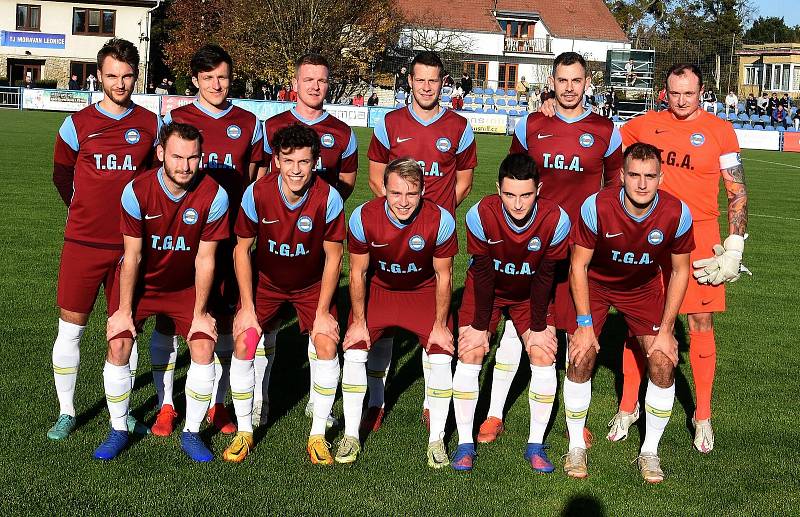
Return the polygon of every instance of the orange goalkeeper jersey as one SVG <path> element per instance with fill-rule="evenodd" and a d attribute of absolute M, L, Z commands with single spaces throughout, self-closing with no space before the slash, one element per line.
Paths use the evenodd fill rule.
<path fill-rule="evenodd" d="M 704 111 L 700 111 L 698 117 L 687 121 L 678 120 L 667 110 L 659 112 L 651 112 L 628 121 L 621 129 L 623 144 L 627 147 L 636 142 L 650 143 L 660 149 L 662 156 L 662 168 L 664 175 L 663 189 L 679 198 L 687 204 L 695 221 L 714 220 L 719 216 L 718 198 L 721 170 L 733 167 L 741 163 L 739 154 L 740 148 L 732 124 Z"/>

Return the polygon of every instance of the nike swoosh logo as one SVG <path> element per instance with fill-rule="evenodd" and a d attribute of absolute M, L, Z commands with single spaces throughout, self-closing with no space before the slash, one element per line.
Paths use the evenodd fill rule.
<path fill-rule="evenodd" d="M 264 224 L 273 224 L 279 222 L 279 220 L 267 220 L 266 218 L 262 218 L 262 221 L 260 221 Z"/>
<path fill-rule="evenodd" d="M 152 215 L 146 214 L 145 216 L 145 220 L 150 220 L 158 218 L 162 216 L 164 214 Z"/>
<path fill-rule="evenodd" d="M 606 232 L 605 237 L 607 238 L 611 238 L 623 235 L 623 232 L 612 234 Z"/>
<path fill-rule="evenodd" d="M 503 242 L 503 240 L 492 241 L 490 238 L 487 242 L 490 246 L 491 245 L 497 244 Z"/>
<path fill-rule="evenodd" d="M 397 137 L 396 139 L 396 143 L 402 143 L 410 140 L 414 137 L 403 138 Z"/>
<path fill-rule="evenodd" d="M 371 242 L 371 246 L 376 247 L 384 247 L 388 246 L 388 243 L 380 244 L 378 244 L 373 241 Z"/>
<path fill-rule="evenodd" d="M 97 132 L 99 133 L 94 133 L 87 136 L 87 138 L 91 138 L 102 135 L 103 133 L 101 132 Z"/>
<path fill-rule="evenodd" d="M 653 325 L 652 330 L 658 332 L 660 330 L 660 326 L 657 326 Z"/>
<path fill-rule="evenodd" d="M 701 305 L 707 305 L 711 303 L 713 301 L 711 300 L 707 300 L 703 299 L 705 300 L 701 300 Z"/>
<path fill-rule="evenodd" d="M 540 139 L 548 138 L 549 137 L 554 136 L 551 134 L 537 134 L 537 138 Z"/>
<path fill-rule="evenodd" d="M 669 131 L 667 130 L 660 130 L 656 129 L 655 132 L 655 134 L 659 134 Z"/>

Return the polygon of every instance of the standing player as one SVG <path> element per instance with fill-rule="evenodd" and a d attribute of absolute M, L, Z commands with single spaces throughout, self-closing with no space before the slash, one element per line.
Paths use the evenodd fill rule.
<path fill-rule="evenodd" d="M 295 63 L 295 76 L 292 87 L 297 93 L 297 102 L 294 108 L 267 119 L 264 124 L 264 168 L 258 172 L 262 176 L 272 163 L 273 153 L 270 143 L 278 131 L 290 125 L 300 123 L 313 129 L 318 135 L 321 145 L 319 155 L 314 166 L 314 173 L 336 189 L 345 201 L 350 195 L 355 185 L 358 163 L 357 140 L 354 132 L 348 125 L 325 111 L 322 106 L 329 90 L 329 63 L 322 55 L 312 53 L 301 56 Z M 273 363 L 277 329 L 266 331 L 257 349 L 255 364 L 257 389 L 255 393 L 253 419 L 255 426 L 267 420 L 267 411 L 261 409 L 268 407 L 267 388 Z M 313 389 L 316 360 L 314 347 L 310 342 L 308 352 L 311 377 L 309 399 L 306 409 L 307 416 L 313 416 L 313 401 L 315 397 Z M 328 418 L 329 426 L 334 423 L 334 419 Z"/>
<path fill-rule="evenodd" d="M 387 328 L 401 327 L 417 335 L 421 346 L 427 350 L 430 366 L 427 393 L 430 405 L 430 430 L 427 454 L 429 467 L 440 468 L 449 464 L 443 438 L 452 392 L 451 360 L 454 349 L 449 308 L 451 298 L 453 257 L 458 253 L 454 219 L 450 212 L 423 197 L 423 169 L 414 159 L 402 158 L 390 162 L 384 170 L 384 197 L 376 198 L 355 208 L 349 220 L 350 290 L 352 308 L 349 326 L 343 344 L 345 362 L 342 380 L 345 434 L 336 452 L 336 461 L 342 463 L 354 462 L 360 450 L 359 433 L 363 401 L 367 386 L 367 352 Z M 368 271 L 374 273 L 367 281 Z"/>
<path fill-rule="evenodd" d="M 582 200 L 612 182 L 618 182 L 622 161 L 620 134 L 611 121 L 594 113 L 583 104 L 585 89 L 589 84 L 587 64 L 582 56 L 573 52 L 565 52 L 555 58 L 549 84 L 555 95 L 555 116 L 549 117 L 542 113 L 530 113 L 517 123 L 510 152 L 526 152 L 535 160 L 542 181 L 541 196 L 555 202 L 565 210 L 571 221 L 576 221 Z M 480 427 L 478 442 L 492 443 L 503 430 L 503 413 L 508 392 L 519 365 L 522 344 L 508 321 L 495 357 L 490 407 L 487 418 Z M 569 291 L 568 273 L 569 261 L 565 260 L 556 265 L 554 299 L 549 308 L 548 325 L 551 331 L 568 328 L 575 317 L 574 306 Z M 546 372 L 540 371 L 541 381 L 548 385 L 556 385 L 556 370 L 552 368 Z"/>
<path fill-rule="evenodd" d="M 569 364 L 564 382 L 563 395 L 569 438 L 569 451 L 565 458 L 564 470 L 569 477 L 584 478 L 588 475 L 586 448 L 583 431 L 591 398 L 591 378 L 599 348 L 598 339 L 611 304 L 624 315 L 627 325 L 646 353 L 649 379 L 645 400 L 646 406 L 645 437 L 637 463 L 645 482 L 661 482 L 664 476 L 658 455 L 658 444 L 670 417 L 675 395 L 674 370 L 678 363 L 678 344 L 674 334 L 674 324 L 686 290 L 690 269 L 689 254 L 694 247 L 691 214 L 686 204 L 658 188 L 662 181 L 660 152 L 652 145 L 639 143 L 627 148 L 624 155 L 623 188 L 606 189 L 586 199 L 581 208 L 581 215 L 572 232 L 573 248 L 571 257 L 570 284 L 577 312 L 576 322 L 571 327 L 573 338 L 569 348 Z M 671 264 L 670 278 L 665 294 L 661 276 L 661 264 Z"/>
<path fill-rule="evenodd" d="M 234 224 L 241 198 L 245 189 L 255 178 L 263 152 L 261 123 L 255 115 L 230 103 L 228 96 L 234 65 L 229 54 L 218 45 L 206 45 L 196 52 L 190 62 L 193 83 L 199 90 L 194 102 L 172 110 L 164 117 L 165 124 L 173 121 L 193 125 L 203 134 L 203 152 L 201 167 L 226 190 L 230 200 L 231 211 L 230 224 Z M 228 388 L 230 361 L 233 350 L 232 323 L 233 313 L 238 302 L 238 294 L 232 261 L 232 252 L 235 242 L 231 240 L 218 245 L 214 286 L 209 303 L 220 330 L 215 349 L 215 375 L 214 394 L 207 420 L 227 435 L 236 431 L 224 403 Z M 173 430 L 177 416 L 172 399 L 172 384 L 178 343 L 172 335 L 172 329 L 161 317 L 151 338 L 151 355 L 153 364 L 154 380 L 159 397 L 160 411 L 152 430 L 154 434 L 167 437 Z"/>
<path fill-rule="evenodd" d="M 66 438 L 76 426 L 74 396 L 80 357 L 79 344 L 100 287 L 104 286 L 107 302 L 114 279 L 114 272 L 123 250 L 123 239 L 120 232 L 118 201 L 124 187 L 133 177 L 152 166 L 160 121 L 157 115 L 131 102 L 139 70 L 139 55 L 135 46 L 127 40 L 111 39 L 98 52 L 97 65 L 104 96 L 101 101 L 67 117 L 59 130 L 54 151 L 53 181 L 68 210 L 64 243 L 59 271 L 57 301 L 60 309 L 59 330 L 52 351 L 52 364 L 61 415 L 47 433 L 49 439 L 58 440 Z M 132 353 L 132 380 L 135 376 L 138 356 L 135 344 Z"/>
<path fill-rule="evenodd" d="M 333 460 L 325 440 L 326 422 L 334 402 L 340 369 L 337 351 L 339 328 L 336 317 L 335 298 L 341 266 L 345 228 L 342 197 L 333 187 L 316 176 L 313 169 L 320 154 L 320 140 L 314 129 L 295 123 L 276 132 L 271 143 L 275 151 L 274 165 L 277 173 L 260 179 L 245 191 L 236 226 L 238 240 L 234 257 L 241 295 L 241 306 L 234 321 L 237 339 L 231 366 L 231 387 L 239 431 L 223 455 L 225 461 L 242 462 L 253 445 L 252 420 L 254 386 L 256 382 L 254 367 L 255 347 L 246 340 L 248 328 L 259 332 L 268 325 L 277 326 L 280 308 L 285 304 L 293 305 L 298 315 L 301 332 L 310 332 L 309 346 L 313 347 L 318 360 L 312 389 L 316 392 L 313 418 L 307 449 L 313 464 L 332 464 Z M 251 251 L 255 241 L 257 279 L 254 297 Z"/>
<path fill-rule="evenodd" d="M 412 62 L 407 80 L 412 90 L 412 102 L 407 106 L 387 113 L 383 121 L 375 127 L 368 154 L 369 160 L 370 188 L 376 196 L 383 196 L 385 165 L 396 158 L 409 156 L 419 163 L 424 175 L 424 194 L 426 199 L 443 207 L 454 217 L 456 208 L 467 196 L 472 188 L 473 170 L 477 164 L 476 149 L 473 132 L 469 121 L 455 112 L 439 105 L 444 67 L 439 55 L 425 50 L 416 55 Z M 373 344 L 368 365 L 370 400 L 365 426 L 375 430 L 380 426 L 384 401 L 384 385 L 392 354 L 392 341 L 390 337 Z M 429 370 L 427 352 L 422 350 L 423 370 L 426 388 Z M 427 425 L 428 401 L 425 397 L 423 419 Z"/>
<path fill-rule="evenodd" d="M 747 196 L 738 140 L 730 124 L 699 108 L 703 89 L 702 73 L 695 65 L 677 64 L 670 68 L 665 79 L 669 111 L 650 112 L 625 124 L 622 131 L 625 146 L 638 142 L 651 143 L 661 150 L 664 170 L 663 190 L 678 197 L 688 205 L 695 221 L 695 237 L 697 245 L 691 256 L 696 269 L 679 312 L 688 315 L 690 346 L 689 352 L 696 392 L 696 409 L 692 419 L 695 426 L 694 446 L 699 452 L 708 453 L 713 449 L 714 439 L 711 423 L 711 401 L 716 359 L 713 313 L 725 311 L 725 282 L 736 281 L 743 270 L 741 265 L 747 224 Z M 638 416 L 637 402 L 643 367 L 633 350 L 626 348 L 623 357 L 624 387 L 619 413 L 613 418 L 609 438 L 618 440 L 627 436 L 628 429 Z M 720 175 L 727 191 L 729 235 L 720 246 L 718 195 Z"/>
<path fill-rule="evenodd" d="M 199 429 L 209 404 L 214 378 L 213 351 L 216 334 L 215 321 L 206 308 L 213 280 L 217 242 L 228 238 L 228 198 L 224 189 L 209 177 L 200 173 L 202 135 L 195 127 L 174 122 L 161 128 L 158 157 L 164 164 L 162 168 L 140 176 L 126 186 L 122 195 L 122 231 L 125 243 L 124 257 L 116 273 L 107 328 L 108 350 L 103 373 L 105 392 L 111 420 L 111 430 L 106 440 L 95 450 L 94 458 L 104 460 L 114 459 L 127 445 L 128 433 L 125 425 L 131 394 L 129 355 L 136 332 L 149 316 L 160 314 L 171 319 L 179 333 L 187 340 L 191 357 L 191 364 L 186 377 L 186 422 L 181 438 L 181 448 L 195 461 L 211 461 L 214 457 L 199 437 Z"/>
<path fill-rule="evenodd" d="M 544 451 L 543 441 L 556 392 L 555 359 L 557 344 L 555 333 L 546 326 L 547 311 L 556 263 L 566 257 L 570 222 L 565 211 L 551 201 L 537 197 L 539 174 L 534 160 L 528 154 L 516 153 L 506 157 L 500 167 L 496 194 L 487 196 L 469 210 L 467 217 L 468 250 L 472 257 L 465 284 L 464 295 L 459 315 L 459 359 L 453 381 L 453 403 L 458 431 L 459 445 L 453 457 L 453 467 L 458 470 L 472 470 L 475 454 L 472 433 L 479 389 L 479 378 L 482 362 L 489 349 L 489 335 L 496 330 L 501 310 L 511 315 L 518 334 L 525 341 L 532 374 L 529 392 L 530 416 L 530 431 L 525 458 L 538 472 L 551 472 L 555 469 Z"/>

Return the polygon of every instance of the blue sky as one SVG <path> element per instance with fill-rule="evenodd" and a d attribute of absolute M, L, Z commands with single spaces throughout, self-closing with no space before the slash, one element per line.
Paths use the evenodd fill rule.
<path fill-rule="evenodd" d="M 800 25 L 800 0 L 753 0 L 753 2 L 758 8 L 760 16 L 765 17 L 775 16 L 784 18 L 786 24 L 790 26 Z"/>

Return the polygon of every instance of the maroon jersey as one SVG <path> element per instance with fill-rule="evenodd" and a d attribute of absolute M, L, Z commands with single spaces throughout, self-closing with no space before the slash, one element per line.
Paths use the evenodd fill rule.
<path fill-rule="evenodd" d="M 142 238 L 142 253 L 137 290 L 178 291 L 195 286 L 195 259 L 201 241 L 219 241 L 229 238 L 228 223 L 228 198 L 224 189 L 215 181 L 204 174 L 198 177 L 194 186 L 180 197 L 172 196 L 164 182 L 164 172 L 162 168 L 137 177 L 125 187 L 122 196 L 122 217 L 121 230 L 124 235 Z"/>
<path fill-rule="evenodd" d="M 230 198 L 232 214 L 236 213 L 244 189 L 250 184 L 249 167 L 251 163 L 260 163 L 263 155 L 262 132 L 261 123 L 254 114 L 232 104 L 219 113 L 211 113 L 196 100 L 191 103 L 171 110 L 164 118 L 165 125 L 173 121 L 191 125 L 199 129 L 203 135 L 201 168 L 207 169 L 212 178 L 224 187 Z M 231 225 L 236 222 L 232 215 Z"/>
<path fill-rule="evenodd" d="M 530 298 L 531 292 L 530 282 L 543 260 L 560 260 L 566 258 L 570 225 L 570 221 L 565 211 L 552 201 L 540 198 L 536 201 L 531 218 L 524 227 L 517 227 L 506 212 L 498 195 L 493 194 L 483 198 L 469 210 L 466 217 L 468 252 L 473 255 L 484 255 L 492 260 L 494 271 L 494 287 L 496 296 L 509 300 L 522 300 Z"/>
<path fill-rule="evenodd" d="M 67 117 L 60 128 L 55 144 L 53 180 L 62 198 L 69 208 L 64 239 L 96 247 L 122 249 L 123 241 L 120 226 L 118 201 L 126 184 L 139 174 L 151 168 L 155 153 L 154 148 L 157 143 L 160 120 L 157 115 L 144 108 L 132 103 L 130 108 L 121 115 L 113 115 L 103 110 L 99 104 L 91 105 Z"/>
<path fill-rule="evenodd" d="M 264 122 L 264 165 L 269 168 L 273 157 L 272 140 L 276 132 L 292 124 L 299 123 L 312 128 L 320 137 L 320 156 L 315 165 L 314 172 L 335 188 L 337 187 L 340 173 L 356 173 L 358 166 L 357 139 L 352 129 L 344 122 L 326 112 L 316 119 L 308 120 L 301 117 L 294 108 L 273 116 Z"/>
<path fill-rule="evenodd" d="M 692 217 L 686 204 L 665 191 L 659 190 L 651 208 L 641 217 L 632 216 L 624 206 L 624 190 L 613 188 L 604 190 L 587 198 L 581 208 L 581 214 L 571 233 L 572 242 L 585 248 L 595 250 L 588 270 L 588 278 L 615 291 L 624 291 L 636 289 L 660 277 L 660 265 L 670 259 L 670 255 L 690 253 L 694 248 Z"/>
<path fill-rule="evenodd" d="M 425 198 L 443 207 L 451 214 L 455 214 L 456 202 L 456 171 L 474 169 L 477 164 L 477 157 L 473 131 L 468 120 L 455 112 L 445 108 L 437 115 L 428 121 L 421 120 L 409 105 L 387 113 L 383 121 L 375 127 L 368 153 L 369 160 L 385 164 L 399 157 L 411 157 L 419 163 L 424 173 Z"/>
<path fill-rule="evenodd" d="M 553 118 L 537 113 L 527 115 L 517 123 L 510 150 L 511 153 L 520 152 L 529 154 L 537 164 L 542 184 L 540 195 L 554 201 L 567 212 L 572 221 L 577 219 L 582 201 L 609 183 L 620 184 L 619 175 L 622 165 L 621 134 L 610 120 L 588 111 L 573 119 L 568 119 L 557 113 Z"/>
<path fill-rule="evenodd" d="M 324 241 L 342 242 L 346 235 L 342 198 L 332 186 L 315 178 L 301 200 L 294 204 L 290 204 L 281 190 L 282 178 L 276 173 L 260 179 L 248 187 L 242 200 L 242 209 L 237 218 L 235 229 L 236 235 L 245 238 L 256 237 L 256 266 L 259 276 L 259 282 L 271 289 L 288 292 L 306 289 L 321 280 L 325 262 Z"/>
<path fill-rule="evenodd" d="M 423 199 L 416 215 L 410 222 L 402 224 L 391 215 L 385 197 L 380 197 L 362 204 L 352 212 L 349 222 L 348 248 L 352 254 L 370 254 L 370 269 L 374 274 L 371 281 L 384 289 L 408 291 L 435 285 L 434 258 L 446 258 L 456 256 L 458 249 L 454 218 L 448 211 L 432 202 Z"/>

